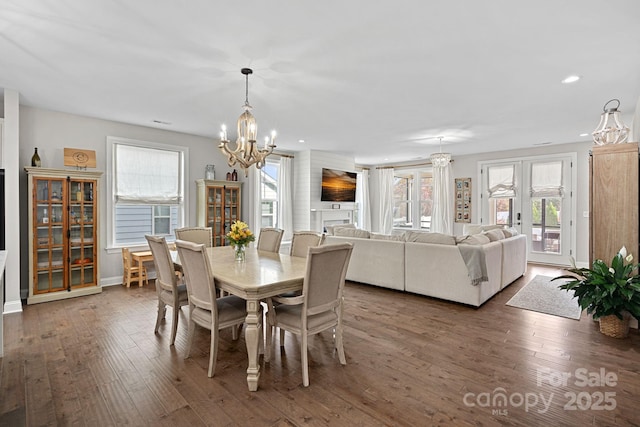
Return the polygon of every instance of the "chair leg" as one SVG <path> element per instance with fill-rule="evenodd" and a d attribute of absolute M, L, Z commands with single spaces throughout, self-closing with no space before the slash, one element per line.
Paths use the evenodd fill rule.
<path fill-rule="evenodd" d="M 231 327 L 232 331 L 232 340 L 237 340 L 239 336 L 239 325 L 234 325 Z"/>
<path fill-rule="evenodd" d="M 208 373 L 208 377 L 213 377 L 215 372 L 215 368 L 217 359 L 218 341 L 218 331 L 215 330 L 215 328 L 212 328 L 211 333 L 210 356 Z"/>
<path fill-rule="evenodd" d="M 187 352 L 185 358 L 189 358 L 195 333 L 195 322 L 191 319 L 189 319 L 188 328 L 188 335 Z"/>
<path fill-rule="evenodd" d="M 178 318 L 179 312 L 177 308 L 176 307 L 177 304 L 172 307 L 172 328 L 170 346 L 173 346 L 175 341 L 177 330 Z"/>
<path fill-rule="evenodd" d="M 284 347 L 284 339 L 285 333 L 284 329 L 280 328 L 279 327 L 280 331 L 279 337 L 280 339 L 280 347 Z"/>
<path fill-rule="evenodd" d="M 346 365 L 346 360 L 343 345 L 343 329 L 341 324 L 336 325 L 335 334 L 335 343 L 338 354 L 339 360 L 342 365 Z"/>
<path fill-rule="evenodd" d="M 308 337 L 306 331 L 303 331 L 301 338 L 301 358 L 303 378 L 303 386 L 308 388 L 309 384 L 308 358 L 308 348 L 307 350 L 308 342 Z"/>
<path fill-rule="evenodd" d="M 158 302 L 158 306 L 157 319 L 156 321 L 154 333 L 157 333 L 158 331 L 161 320 L 165 317 L 166 310 L 166 306 L 163 302 L 159 300 Z"/>

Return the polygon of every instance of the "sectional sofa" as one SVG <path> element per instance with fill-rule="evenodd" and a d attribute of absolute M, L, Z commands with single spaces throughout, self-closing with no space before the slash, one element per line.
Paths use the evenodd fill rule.
<path fill-rule="evenodd" d="M 456 302 L 478 307 L 525 273 L 527 264 L 526 236 L 505 231 L 484 231 L 478 235 L 456 237 L 433 233 L 408 232 L 403 235 L 387 236 L 356 229 L 336 228 L 333 235 L 326 236 L 325 244 L 348 242 L 352 243 L 354 247 L 347 274 L 348 280 L 409 292 Z M 474 285 L 471 275 L 477 274 L 478 259 L 483 259 L 486 267 L 486 280 L 476 280 Z M 471 262 L 464 253 L 477 256 Z"/>

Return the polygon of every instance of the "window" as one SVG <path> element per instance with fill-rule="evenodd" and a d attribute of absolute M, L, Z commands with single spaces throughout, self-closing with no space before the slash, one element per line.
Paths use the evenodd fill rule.
<path fill-rule="evenodd" d="M 393 227 L 405 229 L 418 229 L 429 230 L 430 228 L 433 203 L 433 180 L 431 170 L 416 170 L 408 171 L 396 170 L 394 176 L 393 199 Z"/>
<path fill-rule="evenodd" d="M 108 183 L 108 213 L 108 223 L 109 247 L 146 245 L 145 234 L 164 235 L 173 240 L 175 228 L 183 227 L 185 214 L 184 191 L 184 170 L 188 155 L 188 148 L 119 138 L 107 137 L 108 167 L 112 174 L 112 179 Z"/>
<path fill-rule="evenodd" d="M 266 163 L 260 171 L 260 190 L 261 216 L 260 227 L 279 227 L 278 208 L 278 202 L 279 198 L 278 189 L 278 179 L 280 164 L 278 159 L 267 159 Z"/>

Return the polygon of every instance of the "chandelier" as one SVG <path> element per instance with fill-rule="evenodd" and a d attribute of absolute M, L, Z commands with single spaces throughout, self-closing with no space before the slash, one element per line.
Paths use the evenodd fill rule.
<path fill-rule="evenodd" d="M 442 168 L 447 166 L 451 161 L 451 153 L 442 153 L 442 143 L 443 137 L 439 135 L 440 145 L 440 150 L 438 153 L 434 153 L 430 155 L 430 160 L 433 166 Z"/>
<path fill-rule="evenodd" d="M 224 123 L 221 128 L 219 149 L 228 157 L 228 165 L 232 167 L 238 164 L 245 170 L 245 177 L 248 176 L 248 170 L 251 165 L 255 164 L 259 170 L 264 166 L 266 157 L 271 154 L 276 146 L 274 143 L 276 132 L 272 131 L 270 137 L 265 137 L 264 142 L 264 146 L 262 149 L 258 148 L 256 141 L 257 137 L 257 126 L 255 118 L 251 113 L 252 108 L 248 101 L 248 76 L 254 72 L 249 68 L 242 68 L 241 72 L 245 77 L 246 81 L 245 102 L 243 107 L 244 111 L 237 120 L 237 138 L 235 144 L 235 148 L 231 148 L 227 135 L 227 130 Z"/>
<path fill-rule="evenodd" d="M 595 145 L 600 145 L 624 143 L 627 139 L 629 132 L 629 128 L 621 122 L 618 109 L 620 102 L 618 99 L 612 99 L 604 105 L 599 124 L 592 134 Z M 612 102 L 617 102 L 618 106 L 607 109 L 607 105 Z"/>

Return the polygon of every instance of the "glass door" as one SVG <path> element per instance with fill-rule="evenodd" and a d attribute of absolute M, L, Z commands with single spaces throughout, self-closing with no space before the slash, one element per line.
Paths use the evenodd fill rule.
<path fill-rule="evenodd" d="M 575 210 L 572 199 L 574 178 L 572 166 L 575 161 L 575 155 L 554 155 L 548 156 L 496 162 L 488 162 L 481 165 L 482 199 L 482 207 L 481 224 L 500 224 L 514 228 L 528 237 L 528 260 L 534 262 L 561 265 L 568 265 L 569 257 L 574 253 L 575 241 L 573 230 Z"/>
<path fill-rule="evenodd" d="M 34 270 L 34 294 L 60 291 L 65 289 L 64 276 L 64 266 L 65 243 L 63 197 L 64 180 L 52 178 L 36 178 L 34 188 L 35 194 L 33 195 L 35 202 L 34 222 Z"/>
<path fill-rule="evenodd" d="M 69 184 L 69 263 L 69 274 L 68 278 L 71 288 L 96 285 L 96 271 L 95 267 L 96 251 L 95 240 L 96 236 L 95 229 L 95 212 L 94 189 L 95 181 L 70 179 Z"/>

